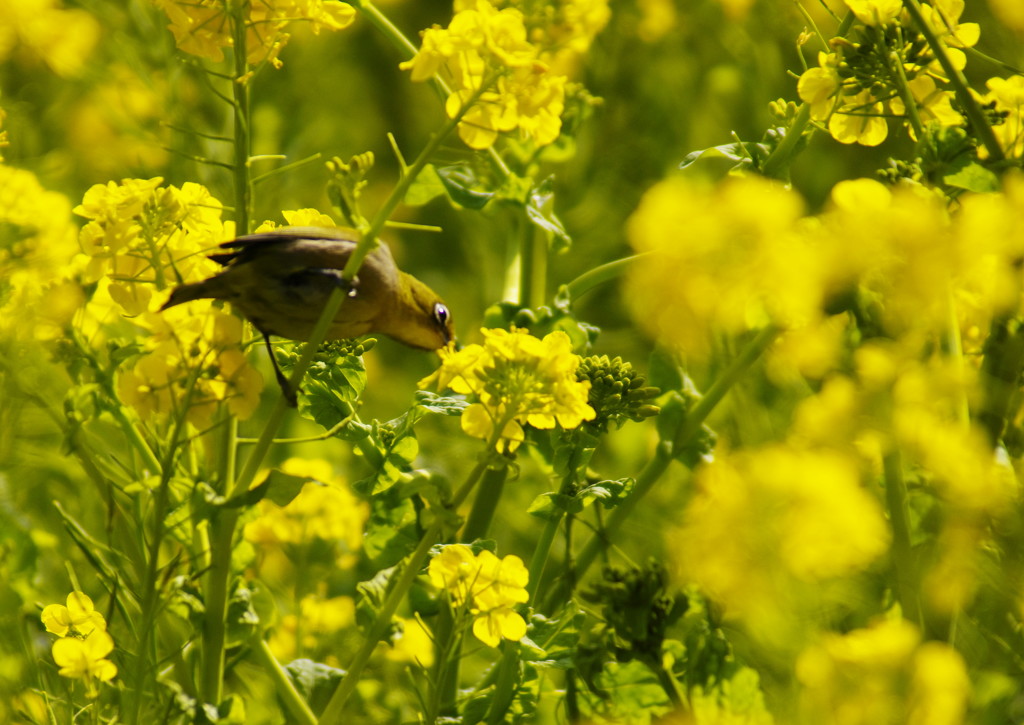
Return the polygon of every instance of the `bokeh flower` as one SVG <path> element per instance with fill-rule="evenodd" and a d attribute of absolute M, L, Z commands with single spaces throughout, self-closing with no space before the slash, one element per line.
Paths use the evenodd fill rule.
<path fill-rule="evenodd" d="M 573 353 L 570 338 L 563 332 L 557 331 L 539 339 L 522 330 L 483 329 L 484 344 L 472 344 L 456 352 L 446 349 L 441 350 L 442 364 L 433 374 L 420 381 L 419 387 L 435 386 L 439 389 L 449 388 L 458 393 L 474 396 L 476 400 L 462 413 L 462 429 L 473 437 L 490 440 L 499 430 L 497 448 L 512 451 L 525 439 L 524 424 L 541 429 L 561 428 L 572 429 L 596 415 L 588 403 L 589 382 L 580 382 L 575 377 L 582 358 Z"/>

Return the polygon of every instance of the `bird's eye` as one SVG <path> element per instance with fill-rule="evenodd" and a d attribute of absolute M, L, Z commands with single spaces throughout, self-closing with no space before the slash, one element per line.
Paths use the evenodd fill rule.
<path fill-rule="evenodd" d="M 446 327 L 450 314 L 448 309 L 443 303 L 438 303 L 434 305 L 433 314 L 434 318 L 442 327 Z"/>

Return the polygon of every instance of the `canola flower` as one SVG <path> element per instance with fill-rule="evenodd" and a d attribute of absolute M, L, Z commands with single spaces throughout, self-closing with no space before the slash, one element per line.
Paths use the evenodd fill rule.
<path fill-rule="evenodd" d="M 529 41 L 523 14 L 511 6 L 500 10 L 486 0 L 468 0 L 456 3 L 456 12 L 448 28 L 433 27 L 423 31 L 421 47 L 414 58 L 400 64 L 400 68 L 411 71 L 411 81 L 427 81 L 439 73 L 452 89 L 444 107 L 449 118 L 462 117 L 458 126 L 459 137 L 472 149 L 490 148 L 502 134 L 516 130 L 539 146 L 550 144 L 559 136 L 564 105 L 566 77 L 552 73 L 550 67 L 540 59 L 540 49 Z"/>
<path fill-rule="evenodd" d="M 714 461 L 699 468 L 695 475 L 696 494 L 684 512 L 682 525 L 669 536 L 677 580 L 696 583 L 713 599 L 723 604 L 726 616 L 738 618 L 756 636 L 783 648 L 798 642 L 803 624 L 822 603 L 837 595 L 829 586 L 865 570 L 889 549 L 890 532 L 878 500 L 861 486 L 858 462 L 838 451 L 774 444 L 755 449 L 717 454 Z"/>
<path fill-rule="evenodd" d="M 75 278 L 72 261 L 78 251 L 71 216 L 71 203 L 62 194 L 45 189 L 33 173 L 0 163 L 0 223 L 4 227 L 0 239 L 0 336 L 13 339 L 32 340 L 51 340 L 61 336 L 85 298 Z"/>
<path fill-rule="evenodd" d="M 52 647 L 52 654 L 61 676 L 83 680 L 86 690 L 86 696 L 92 699 L 99 695 L 98 684 L 115 678 L 117 671 L 116 665 L 106 657 L 115 649 L 113 640 L 106 630 L 106 622 L 103 616 L 95 610 L 92 600 L 83 592 L 73 591 L 67 596 L 66 605 L 52 604 L 44 607 L 40 618 L 47 631 L 59 635 Z"/>
<path fill-rule="evenodd" d="M 23 53 L 42 61 L 56 74 L 66 77 L 75 76 L 80 72 L 99 38 L 101 25 L 92 14 L 79 8 L 68 7 L 56 0 L 0 0 L 0 16 L 5 20 L 0 26 L 0 62 L 6 62 L 11 55 Z"/>
<path fill-rule="evenodd" d="M 801 653 L 797 661 L 796 674 L 801 684 L 800 705 L 804 721 L 832 725 L 876 725 L 884 723 L 909 723 L 913 725 L 950 725 L 963 722 L 971 690 L 971 685 L 963 658 L 956 650 L 941 642 L 922 642 L 921 634 L 914 625 L 902 619 L 888 618 L 845 634 L 827 633 Z"/>
<path fill-rule="evenodd" d="M 798 79 L 797 90 L 800 99 L 810 105 L 811 119 L 825 125 L 833 138 L 841 143 L 875 146 L 885 141 L 889 133 L 888 116 L 904 119 L 912 138 L 917 138 L 920 126 L 954 127 L 964 125 L 963 115 L 953 107 L 954 96 L 945 73 L 923 38 L 912 26 L 900 0 L 843 0 L 859 22 L 848 38 L 834 39 L 828 52 L 818 52 L 818 66 L 806 69 Z M 980 29 L 977 23 L 959 23 L 964 7 L 964 0 L 934 0 L 921 6 L 923 20 L 941 43 L 953 66 L 961 71 L 967 63 L 963 49 L 972 47 L 979 41 Z M 908 95 L 916 106 L 912 111 L 905 106 Z"/>
<path fill-rule="evenodd" d="M 261 0 L 242 5 L 246 42 L 246 60 L 251 66 L 267 63 L 278 69 L 282 64 L 279 55 L 291 36 L 285 31 L 290 23 L 300 21 L 309 24 L 315 34 L 323 29 L 340 30 L 349 26 L 355 18 L 355 9 L 346 3 L 335 0 Z M 170 21 L 169 27 L 179 49 L 187 53 L 216 62 L 224 61 L 224 49 L 235 45 L 228 0 L 155 0 L 157 6 L 164 11 Z"/>
<path fill-rule="evenodd" d="M 442 364 L 434 373 L 419 382 L 420 387 L 449 388 L 457 393 L 473 396 L 475 400 L 461 415 L 462 430 L 473 437 L 489 440 L 498 432 L 498 450 L 514 451 L 525 439 L 524 425 L 550 430 L 557 425 L 569 430 L 595 418 L 595 412 L 587 402 L 590 383 L 575 378 L 582 359 L 573 353 L 570 339 L 564 332 L 555 331 L 538 340 L 523 329 L 483 329 L 484 343 L 468 345 L 459 351 L 441 349 Z"/>
<path fill-rule="evenodd" d="M 56 604 L 46 605 L 41 614 L 41 620 L 47 631 L 62 637 L 86 637 L 96 630 L 104 631 L 107 623 L 101 613 L 95 611 L 92 600 L 85 594 L 79 591 L 72 591 L 66 599 L 66 605 Z"/>
<path fill-rule="evenodd" d="M 88 220 L 80 233 L 79 275 L 84 284 L 97 283 L 96 291 L 81 313 L 80 328 L 89 337 L 110 335 L 127 317 L 146 334 L 142 343 L 143 354 L 129 367 L 122 368 L 118 380 L 118 395 L 144 418 L 163 418 L 183 412 L 198 429 L 209 426 L 218 403 L 226 403 L 231 413 L 242 420 L 254 413 L 263 385 L 262 375 L 249 364 L 243 352 L 244 328 L 241 320 L 208 302 L 159 312 L 164 290 L 175 283 L 205 279 L 216 267 L 204 253 L 234 235 L 232 225 L 221 220 L 222 205 L 203 186 L 190 182 L 178 187 L 165 185 L 158 179 L 130 179 L 91 186 L 74 212 Z"/>
<path fill-rule="evenodd" d="M 528 571 L 520 558 L 514 555 L 499 558 L 486 549 L 475 555 L 468 545 L 456 544 L 444 547 L 429 563 L 428 572 L 432 584 L 447 594 L 454 608 L 466 607 L 473 618 L 472 630 L 477 639 L 491 647 L 497 647 L 501 640 L 518 641 L 526 634 L 526 622 L 515 610 L 516 605 L 529 601 L 526 586 L 528 582 Z"/>
<path fill-rule="evenodd" d="M 273 631 L 268 642 L 271 650 L 279 661 L 288 662 L 324 647 L 330 637 L 355 623 L 355 604 L 351 597 L 343 596 L 327 598 L 317 595 L 308 595 L 299 600 L 299 614 L 285 614 Z"/>
<path fill-rule="evenodd" d="M 340 549 L 339 565 L 344 567 L 361 548 L 364 527 L 370 513 L 368 504 L 356 497 L 344 480 L 334 472 L 330 464 L 324 460 L 292 458 L 284 462 L 280 467 L 283 472 L 293 476 L 307 477 L 311 479 L 287 505 L 281 506 L 267 499 L 260 501 L 258 507 L 259 516 L 244 527 L 244 538 L 258 547 L 268 556 L 272 556 L 283 547 L 303 546 L 318 541 L 329 542 Z"/>

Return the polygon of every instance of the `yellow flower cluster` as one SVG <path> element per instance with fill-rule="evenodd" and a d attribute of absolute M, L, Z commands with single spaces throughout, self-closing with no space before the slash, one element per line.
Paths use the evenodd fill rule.
<path fill-rule="evenodd" d="M 345 481 L 334 472 L 332 466 L 324 460 L 291 458 L 281 464 L 281 470 L 290 475 L 310 478 L 295 498 L 284 507 L 265 499 L 258 503 L 259 516 L 244 527 L 245 539 L 260 548 L 264 555 L 272 559 L 288 547 L 304 546 L 318 540 L 339 546 L 338 564 L 343 567 L 361 547 L 364 527 L 369 515 L 369 504 L 356 497 Z"/>
<path fill-rule="evenodd" d="M 484 345 L 472 344 L 457 352 L 441 349 L 442 364 L 433 374 L 420 381 L 419 387 L 435 386 L 439 389 L 449 388 L 457 393 L 475 396 L 476 400 L 461 416 L 463 430 L 473 437 L 490 440 L 497 434 L 498 449 L 513 450 L 526 439 L 522 425 L 549 430 L 557 425 L 569 430 L 596 416 L 588 402 L 589 382 L 578 382 L 575 374 L 581 358 L 573 353 L 570 338 L 562 331 L 551 332 L 541 340 L 522 330 L 483 329 Z"/>
<path fill-rule="evenodd" d="M 485 549 L 475 556 L 469 546 L 460 544 L 447 546 L 429 562 L 428 571 L 431 582 L 437 588 L 445 591 L 455 608 L 466 606 L 473 617 L 473 634 L 489 647 L 497 647 L 502 639 L 518 641 L 527 633 L 526 623 L 515 610 L 516 605 L 528 601 L 526 586 L 528 582 L 528 572 L 520 558 L 511 554 L 501 559 Z"/>
<path fill-rule="evenodd" d="M 48 631 L 61 637 L 53 643 L 52 654 L 55 662 L 60 667 L 59 674 L 65 677 L 84 680 L 87 698 L 96 698 L 99 693 L 99 683 L 111 680 L 117 673 L 117 665 L 105 658 L 113 651 L 114 642 L 106 630 L 106 621 L 100 613 L 95 611 L 92 600 L 82 592 L 74 591 L 67 596 L 66 605 L 52 604 L 44 607 L 40 619 Z"/>
<path fill-rule="evenodd" d="M 6 61 L 9 55 L 15 52 L 25 52 L 32 57 L 39 58 L 56 73 L 62 76 L 74 75 L 80 70 L 99 38 L 100 25 L 92 14 L 77 8 L 64 8 L 58 0 L 0 0 L 0 17 L 3 21 L 0 25 L 0 62 Z"/>
<path fill-rule="evenodd" d="M 836 52 L 818 53 L 818 67 L 807 69 L 799 78 L 797 90 L 801 99 L 810 106 L 812 119 L 826 123 L 830 134 L 841 143 L 874 146 L 885 141 L 889 130 L 885 119 L 887 104 L 892 116 L 907 117 L 907 110 L 898 86 L 905 81 L 892 77 L 892 68 L 880 75 L 880 68 L 887 68 L 887 63 L 864 60 L 878 54 L 859 53 L 858 45 L 847 43 L 835 44 Z M 897 74 L 904 78 L 915 105 L 915 111 L 923 124 L 935 123 L 941 126 L 963 126 L 963 117 L 952 105 L 954 94 L 945 88 L 948 79 L 932 55 L 906 58 Z M 953 65 L 962 70 L 967 58 L 961 49 L 974 46 L 980 38 L 980 27 L 975 23 L 959 23 L 965 0 L 933 0 L 932 5 L 922 4 L 922 14 L 929 27 L 942 41 Z M 898 21 L 906 28 L 909 24 L 900 20 L 902 0 L 845 0 L 846 4 L 862 24 L 879 28 Z M 886 58 L 890 57 L 890 49 L 880 46 L 877 51 Z M 853 68 L 857 63 L 876 63 L 863 69 Z M 882 38 L 880 30 L 871 37 Z"/>
<path fill-rule="evenodd" d="M 596 36 L 607 24 L 612 16 L 608 0 L 555 0 L 551 2 L 537 3 L 526 0 L 488 0 L 499 9 L 510 7 L 523 12 L 528 39 L 539 49 L 539 58 L 551 67 L 552 71 L 559 75 L 573 76 Z M 469 5 L 465 0 L 458 0 L 455 5 L 457 11 Z"/>
<path fill-rule="evenodd" d="M 727 615 L 741 619 L 755 635 L 784 648 L 798 642 L 802 620 L 835 595 L 828 585 L 865 569 L 886 552 L 890 536 L 881 506 L 860 484 L 857 461 L 837 451 L 778 444 L 761 448 L 717 455 L 714 461 L 698 469 L 695 478 L 696 495 L 687 507 L 681 527 L 670 538 L 670 549 L 675 552 L 675 572 L 682 581 L 693 581 L 724 606 Z"/>
<path fill-rule="evenodd" d="M 529 43 L 522 13 L 512 7 L 499 10 L 486 0 L 460 0 L 456 5 L 456 14 L 447 28 L 434 27 L 424 30 L 421 47 L 414 58 L 399 66 L 410 71 L 412 81 L 425 81 L 440 73 L 452 90 L 446 102 L 446 112 L 450 118 L 462 117 L 457 130 L 461 139 L 471 148 L 484 149 L 493 145 L 500 134 L 517 130 L 540 146 L 552 143 L 560 134 L 566 77 L 554 74 L 548 65 L 540 59 L 538 46 Z"/>
<path fill-rule="evenodd" d="M 963 722 L 970 693 L 970 683 L 964 661 L 956 650 L 940 642 L 922 642 L 920 632 L 912 624 L 900 619 L 887 619 L 845 634 L 828 634 L 801 654 L 797 664 L 797 675 L 801 685 L 801 712 L 804 722 L 827 723 L 831 725 L 877 725 L 883 723 L 950 724 Z"/>
<path fill-rule="evenodd" d="M 46 190 L 31 172 L 0 164 L 0 225 L 4 229 L 0 239 L 0 337 L 50 339 L 59 336 L 83 301 L 80 287 L 72 278 L 70 262 L 78 251 L 69 200 L 59 193 Z"/>
<path fill-rule="evenodd" d="M 830 206 L 818 216 L 802 216 L 802 201 L 794 192 L 760 178 L 733 178 L 714 188 L 672 177 L 649 190 L 628 224 L 627 233 L 636 251 L 652 253 L 634 265 L 627 281 L 628 296 L 638 322 L 654 335 L 696 359 L 708 352 L 714 332 L 732 335 L 770 323 L 796 330 L 818 329 L 828 335 L 836 331 L 823 327 L 829 303 L 860 288 L 879 298 L 878 313 L 887 332 L 913 343 L 949 332 L 950 320 L 957 320 L 966 347 L 994 315 L 1012 310 L 1020 302 L 1021 284 L 1014 261 L 1024 254 L 1024 177 L 1009 177 L 1001 194 L 969 195 L 962 199 L 960 212 L 951 217 L 938 197 L 921 187 L 908 184 L 892 189 L 868 178 L 839 183 L 832 191 Z"/>
<path fill-rule="evenodd" d="M 178 412 L 187 396 L 189 421 L 199 428 L 207 427 L 218 402 L 227 402 L 232 415 L 245 419 L 255 410 L 263 384 L 262 376 L 248 363 L 243 353 L 243 326 L 240 320 L 205 301 L 158 311 L 164 295 L 154 294 L 175 284 L 203 279 L 216 269 L 203 253 L 234 234 L 231 224 L 220 220 L 222 206 L 203 186 L 189 182 L 181 187 L 162 186 L 160 177 L 147 180 L 131 179 L 92 186 L 74 212 L 90 220 L 80 232 L 80 245 L 84 254 L 81 276 L 85 283 L 97 282 L 97 290 L 84 312 L 82 324 L 87 334 L 100 333 L 126 315 L 148 334 L 143 343 L 144 354 L 131 369 L 123 372 L 118 381 L 121 398 L 144 416 L 164 416 Z"/>
<path fill-rule="evenodd" d="M 355 10 L 346 3 L 335 0 L 259 0 L 261 1 L 241 4 L 245 29 L 247 62 L 252 65 L 267 63 L 279 68 L 282 63 L 278 56 L 290 37 L 285 31 L 290 22 L 307 21 L 315 34 L 322 29 L 337 30 L 346 28 L 354 20 Z M 224 59 L 224 47 L 233 47 L 232 18 L 229 14 L 230 3 L 226 0 L 154 0 L 171 21 L 169 26 L 177 45 L 183 51 L 218 63 Z"/>

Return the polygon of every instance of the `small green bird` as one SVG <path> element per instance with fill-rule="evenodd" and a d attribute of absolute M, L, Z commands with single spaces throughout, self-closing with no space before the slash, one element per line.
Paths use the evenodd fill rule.
<path fill-rule="evenodd" d="M 351 338 L 378 332 L 416 349 L 435 350 L 455 339 L 450 312 L 439 296 L 418 279 L 398 269 L 388 248 L 383 242 L 365 257 L 357 278 L 349 285 L 341 274 L 360 237 L 354 230 L 310 227 L 291 227 L 239 237 L 220 246 L 231 251 L 209 256 L 226 268 L 202 282 L 185 284 L 175 288 L 161 310 L 196 299 L 212 298 L 227 301 L 260 331 L 270 351 L 270 334 L 300 341 L 307 341 L 321 312 L 334 288 L 346 289 L 348 298 L 328 328 L 326 340 Z M 295 405 L 295 397 L 271 353 L 277 378 L 290 404 Z"/>

